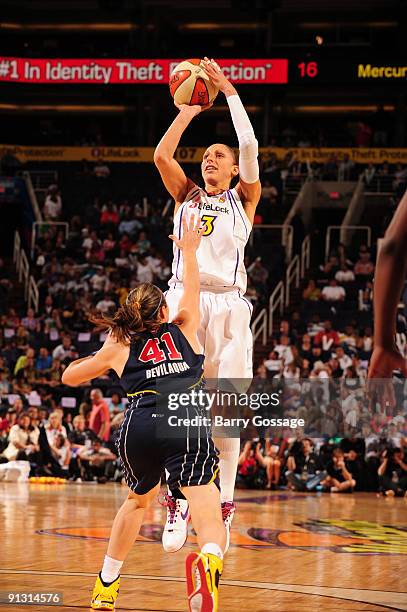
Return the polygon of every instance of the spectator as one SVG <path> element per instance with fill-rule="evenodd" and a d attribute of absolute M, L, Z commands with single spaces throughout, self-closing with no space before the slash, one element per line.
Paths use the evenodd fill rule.
<path fill-rule="evenodd" d="M 247 272 L 253 282 L 254 286 L 264 292 L 266 290 L 269 273 L 267 269 L 262 265 L 262 261 L 261 257 L 257 257 L 253 263 L 248 267 Z"/>
<path fill-rule="evenodd" d="M 313 302 L 318 302 L 321 296 L 321 291 L 316 285 L 315 281 L 311 279 L 310 279 L 307 286 L 303 291 L 302 295 L 304 300 L 310 301 Z"/>
<path fill-rule="evenodd" d="M 376 173 L 376 167 L 373 163 L 369 163 L 367 167 L 365 169 L 363 173 L 363 177 L 364 183 L 369 187 L 372 183 Z"/>
<path fill-rule="evenodd" d="M 48 443 L 51 450 L 55 445 L 55 441 L 58 435 L 61 435 L 65 438 L 67 438 L 67 434 L 66 429 L 62 423 L 62 419 L 58 411 L 54 411 L 49 415 L 49 420 L 45 427 L 45 431 Z"/>
<path fill-rule="evenodd" d="M 5 318 L 4 323 L 4 327 L 9 328 L 15 329 L 16 328 L 20 325 L 20 318 L 17 314 L 14 308 L 10 308 Z"/>
<path fill-rule="evenodd" d="M 102 207 L 102 213 L 101 211 L 100 221 L 101 225 L 109 225 L 107 224 L 117 225 L 120 219 L 119 214 L 116 207 L 113 202 L 109 202 L 108 204 Z"/>
<path fill-rule="evenodd" d="M 323 180 L 330 181 L 338 181 L 338 167 L 337 158 L 335 154 L 331 154 L 325 164 L 323 168 Z"/>
<path fill-rule="evenodd" d="M 339 492 L 352 491 L 356 484 L 356 482 L 352 475 L 347 469 L 343 452 L 339 447 L 333 450 L 332 460 L 328 464 L 326 468 L 327 474 L 326 478 L 321 483 L 321 485 L 329 489 L 331 493 Z"/>
<path fill-rule="evenodd" d="M 355 166 L 354 162 L 350 158 L 349 153 L 346 153 L 343 158 L 343 160 L 339 163 L 338 176 L 338 181 L 348 181 L 352 180 L 352 176 L 354 167 Z"/>
<path fill-rule="evenodd" d="M 10 385 L 10 383 L 8 379 L 7 373 L 4 369 L 0 369 L 0 399 L 9 393 Z"/>
<path fill-rule="evenodd" d="M 103 250 L 107 253 L 114 251 L 117 245 L 117 243 L 112 232 L 109 232 L 107 236 L 103 241 L 102 246 L 103 246 Z"/>
<path fill-rule="evenodd" d="M 151 246 L 151 243 L 149 239 L 148 241 L 147 235 L 145 231 L 141 231 L 135 245 L 138 254 L 142 255 L 146 255 L 150 250 Z"/>
<path fill-rule="evenodd" d="M 137 282 L 140 283 L 149 282 L 147 283 L 152 283 L 154 278 L 154 272 L 153 268 L 151 264 L 147 259 L 147 258 L 143 256 L 139 256 L 138 260 L 136 264 Z"/>
<path fill-rule="evenodd" d="M 33 348 L 29 347 L 25 352 L 25 354 L 20 356 L 17 360 L 14 369 L 14 373 L 15 377 L 18 374 L 19 370 L 24 368 L 26 364 L 28 359 L 33 359 L 35 356 L 35 352 Z M 20 347 L 21 349 L 24 347 Z"/>
<path fill-rule="evenodd" d="M 57 346 L 53 351 L 52 356 L 54 360 L 58 360 L 63 363 L 66 360 L 72 360 L 77 359 L 78 355 L 76 347 L 72 343 L 70 334 L 63 337 L 62 343 Z"/>
<path fill-rule="evenodd" d="M 45 220 L 53 222 L 58 221 L 61 215 L 62 209 L 62 201 L 61 197 L 60 192 L 57 185 L 51 185 L 48 189 L 43 209 Z"/>
<path fill-rule="evenodd" d="M 369 147 L 371 142 L 372 135 L 373 133 L 371 127 L 361 121 L 357 124 L 356 137 L 356 147 Z"/>
<path fill-rule="evenodd" d="M 338 346 L 336 349 L 335 354 L 336 358 L 339 363 L 341 370 L 344 371 L 348 368 L 352 366 L 352 360 L 350 356 L 346 354 L 343 348 Z"/>
<path fill-rule="evenodd" d="M 299 352 L 300 357 L 304 360 L 311 362 L 313 358 L 312 348 L 312 344 L 310 335 L 306 334 L 304 334 L 302 338 L 302 341 Z"/>
<path fill-rule="evenodd" d="M 69 466 L 71 459 L 71 452 L 70 445 L 66 437 L 62 434 L 58 434 L 55 438 L 54 443 L 51 447 L 51 450 L 62 471 L 66 478 L 68 477 Z"/>
<path fill-rule="evenodd" d="M 104 293 L 109 290 L 109 281 L 108 277 L 102 268 L 98 267 L 96 270 L 94 275 L 90 278 L 90 284 L 94 292 Z"/>
<path fill-rule="evenodd" d="M 274 350 L 269 354 L 268 359 L 264 360 L 264 365 L 267 371 L 268 377 L 273 378 L 274 376 L 278 376 L 281 372 L 283 367 L 283 361 L 280 357 L 278 351 Z"/>
<path fill-rule="evenodd" d="M 114 463 L 117 459 L 116 455 L 107 448 L 103 447 L 100 439 L 97 438 L 92 441 L 91 447 L 80 450 L 78 456 L 85 469 L 85 480 L 96 480 L 103 485 L 114 473 Z"/>
<path fill-rule="evenodd" d="M 103 314 L 108 314 L 111 310 L 115 309 L 117 305 L 115 301 L 114 301 L 109 293 L 105 293 L 103 299 L 99 301 L 96 305 L 97 310 L 101 312 Z"/>
<path fill-rule="evenodd" d="M 86 446 L 86 447 L 90 446 L 91 442 L 95 439 L 96 435 L 92 430 L 86 427 L 86 423 L 85 418 L 81 415 L 76 415 L 73 420 L 73 430 L 68 434 L 68 438 L 70 442 L 73 449 L 81 449 Z"/>
<path fill-rule="evenodd" d="M 27 413 L 22 413 L 18 418 L 17 423 L 11 426 L 8 438 L 9 439 L 9 443 L 2 456 L 6 458 L 8 461 L 19 460 L 33 461 L 37 458 L 37 454 L 39 451 L 38 438 L 39 440 L 39 431 L 37 427 L 31 425 L 31 420 Z"/>
<path fill-rule="evenodd" d="M 290 341 L 289 338 L 285 333 L 280 336 L 279 344 L 276 344 L 275 349 L 280 359 L 282 359 L 284 366 L 288 365 L 293 362 L 294 358 L 292 349 L 290 345 Z"/>
<path fill-rule="evenodd" d="M 105 179 L 109 178 L 110 174 L 110 170 L 105 162 L 101 157 L 96 163 L 93 169 L 93 175 L 99 179 Z"/>
<path fill-rule="evenodd" d="M 238 464 L 237 484 L 246 488 L 255 488 L 256 483 L 255 481 L 255 477 L 258 470 L 258 465 L 255 456 L 256 443 L 252 443 L 251 441 L 247 441 L 239 457 Z"/>
<path fill-rule="evenodd" d="M 264 455 L 261 450 L 261 443 L 259 442 L 256 446 L 256 450 L 255 455 L 258 465 L 262 467 L 266 470 L 267 480 L 266 489 L 272 489 L 277 487 L 280 479 L 281 465 L 281 461 L 277 456 L 277 452 L 279 447 L 270 443 L 270 440 L 266 440 Z"/>
<path fill-rule="evenodd" d="M 355 275 L 353 271 L 345 264 L 341 264 L 340 269 L 336 272 L 335 277 L 338 283 L 347 283 L 355 281 Z"/>
<path fill-rule="evenodd" d="M 371 312 L 373 305 L 373 283 L 368 280 L 363 288 L 359 289 L 358 294 L 358 302 L 359 310 L 365 312 Z"/>
<path fill-rule="evenodd" d="M 21 321 L 21 325 L 30 332 L 39 332 L 40 330 L 39 320 L 35 317 L 34 309 L 30 308 L 27 311 L 27 315 Z"/>
<path fill-rule="evenodd" d="M 314 346 L 321 346 L 323 352 L 328 352 L 330 349 L 339 345 L 339 336 L 337 332 L 332 329 L 332 323 L 330 320 L 326 320 L 324 324 L 324 330 L 317 333 L 314 337 Z"/>
<path fill-rule="evenodd" d="M 125 213 L 125 214 L 118 227 L 118 231 L 122 238 L 126 238 L 127 243 L 125 247 L 128 251 L 130 247 L 128 243 L 131 245 L 130 237 L 138 230 L 142 229 L 142 225 L 139 220 L 135 219 L 130 211 Z M 121 241 L 121 245 L 125 245 Z"/>
<path fill-rule="evenodd" d="M 304 438 L 302 441 L 294 443 L 290 449 L 287 461 L 287 468 L 286 477 L 292 489 L 299 491 L 311 491 L 315 489 L 325 477 L 326 473 L 320 470 L 320 464 L 317 456 L 314 450 L 312 441 L 308 438 Z"/>
<path fill-rule="evenodd" d="M 354 271 L 356 276 L 371 276 L 374 271 L 374 265 L 370 259 L 370 254 L 366 247 L 362 247 L 359 253 L 359 260 L 355 263 Z"/>
<path fill-rule="evenodd" d="M 271 184 L 270 180 L 266 179 L 262 185 L 261 196 L 264 203 L 268 206 L 277 202 L 278 195 L 278 191 L 275 186 Z"/>
<path fill-rule="evenodd" d="M 40 347 L 38 357 L 36 358 L 35 365 L 36 371 L 44 373 L 50 370 L 52 365 L 52 358 L 47 348 L 45 347 Z"/>
<path fill-rule="evenodd" d="M 103 397 L 101 390 L 97 388 L 91 390 L 90 397 L 92 404 L 92 408 L 89 419 L 89 427 L 99 439 L 105 442 L 109 441 L 110 429 L 110 415 L 108 406 Z"/>
<path fill-rule="evenodd" d="M 119 413 L 124 411 L 125 405 L 119 393 L 115 392 L 111 396 L 109 404 L 109 410 L 111 415 L 115 415 Z"/>
<path fill-rule="evenodd" d="M 329 285 L 327 285 L 323 288 L 321 296 L 323 300 L 327 302 L 336 304 L 344 301 L 346 294 L 345 290 L 342 286 L 338 286 L 336 279 L 330 279 Z"/>

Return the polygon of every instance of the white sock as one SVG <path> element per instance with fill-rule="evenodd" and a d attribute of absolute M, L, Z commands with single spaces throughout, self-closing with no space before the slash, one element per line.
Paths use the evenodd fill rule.
<path fill-rule="evenodd" d="M 220 475 L 220 487 L 221 503 L 233 501 L 235 484 L 236 477 L 240 452 L 240 438 L 214 438 L 215 445 L 220 451 L 219 461 Z"/>
<path fill-rule="evenodd" d="M 215 543 L 207 543 L 202 547 L 201 552 L 205 554 L 212 554 L 223 560 L 223 552 L 219 546 Z"/>
<path fill-rule="evenodd" d="M 101 577 L 104 583 L 110 583 L 117 579 L 119 575 L 123 562 L 112 558 L 107 555 L 105 555 L 103 567 L 101 573 Z"/>

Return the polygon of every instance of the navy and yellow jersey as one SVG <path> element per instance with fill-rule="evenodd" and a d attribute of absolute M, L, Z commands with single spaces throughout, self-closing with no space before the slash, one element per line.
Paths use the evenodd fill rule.
<path fill-rule="evenodd" d="M 129 404 L 116 443 L 126 483 L 133 492 L 142 495 L 152 490 L 160 482 L 162 474 L 166 470 L 168 486 L 172 489 L 214 483 L 219 486 L 218 477 L 219 467 L 218 452 L 213 442 L 205 408 L 193 403 L 180 403 L 175 414 L 168 401 L 170 393 L 186 394 L 191 387 L 199 387 L 203 376 L 204 355 L 195 353 L 179 327 L 172 323 L 165 323 L 154 333 L 145 332 L 134 337 L 131 342 L 130 353 L 120 380 L 129 398 Z M 180 421 L 175 426 L 170 420 L 170 416 Z"/>
<path fill-rule="evenodd" d="M 143 332 L 131 340 L 129 357 L 124 368 L 120 381 L 123 388 L 130 399 L 149 393 L 182 392 L 193 386 L 198 385 L 203 376 L 204 355 L 195 353 L 179 327 L 172 323 L 163 323 L 156 333 Z"/>

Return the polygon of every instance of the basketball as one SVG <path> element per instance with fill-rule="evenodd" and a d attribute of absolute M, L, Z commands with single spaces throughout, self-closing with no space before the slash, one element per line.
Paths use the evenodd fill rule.
<path fill-rule="evenodd" d="M 169 86 L 171 95 L 177 104 L 196 105 L 205 106 L 213 102 L 219 91 L 213 84 L 208 77 L 202 67 L 202 60 L 198 59 L 189 59 L 180 63 L 175 69 L 170 76 Z"/>

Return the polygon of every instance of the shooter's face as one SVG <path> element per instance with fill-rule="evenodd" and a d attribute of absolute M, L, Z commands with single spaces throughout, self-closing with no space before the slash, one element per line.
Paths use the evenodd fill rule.
<path fill-rule="evenodd" d="M 226 182 L 230 183 L 233 177 L 238 174 L 238 167 L 230 150 L 224 145 L 220 144 L 211 145 L 205 152 L 201 166 L 202 175 L 206 183 L 215 186 Z"/>

